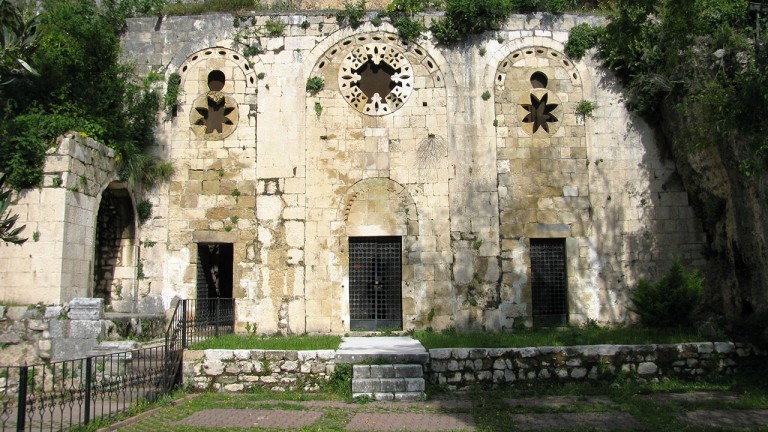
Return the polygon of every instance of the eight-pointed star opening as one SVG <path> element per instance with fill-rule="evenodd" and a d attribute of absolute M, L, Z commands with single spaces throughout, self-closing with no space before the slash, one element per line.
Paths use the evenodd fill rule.
<path fill-rule="evenodd" d="M 537 132 L 540 127 L 549 134 L 549 122 L 557 122 L 558 120 L 552 113 L 558 106 L 558 104 L 548 104 L 548 94 L 544 94 L 540 99 L 533 94 L 531 94 L 531 104 L 520 104 L 528 113 L 523 120 L 524 123 L 533 123 L 533 133 Z"/>

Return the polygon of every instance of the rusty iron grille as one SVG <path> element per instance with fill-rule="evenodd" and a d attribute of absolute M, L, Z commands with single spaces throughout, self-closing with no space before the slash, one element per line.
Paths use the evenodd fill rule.
<path fill-rule="evenodd" d="M 565 239 L 531 239 L 530 251 L 532 286 L 533 314 L 534 325 L 555 325 L 567 323 L 568 317 L 567 286 Z"/>
<path fill-rule="evenodd" d="M 402 237 L 351 237 L 349 241 L 349 276 L 350 326 L 352 330 L 402 330 Z"/>

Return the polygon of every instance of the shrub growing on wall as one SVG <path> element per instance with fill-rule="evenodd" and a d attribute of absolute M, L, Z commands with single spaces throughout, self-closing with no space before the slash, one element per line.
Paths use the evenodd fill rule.
<path fill-rule="evenodd" d="M 697 270 L 688 273 L 679 261 L 676 261 L 664 277 L 656 283 L 651 283 L 645 280 L 641 279 L 636 289 L 631 296 L 632 305 L 631 310 L 639 315 L 642 324 L 649 327 L 673 327 L 686 326 L 692 323 L 693 312 L 700 301 L 701 296 L 703 279 Z"/>

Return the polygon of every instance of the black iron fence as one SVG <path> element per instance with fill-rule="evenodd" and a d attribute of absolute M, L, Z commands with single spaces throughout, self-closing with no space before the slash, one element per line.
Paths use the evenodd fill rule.
<path fill-rule="evenodd" d="M 201 299 L 195 299 L 179 300 L 170 319 L 166 333 L 166 345 L 170 351 L 183 349 L 193 343 L 224 334 L 234 333 L 234 317 L 235 299 L 229 298 L 205 298 Z"/>
<path fill-rule="evenodd" d="M 180 383 L 183 349 L 189 344 L 214 336 L 234 332 L 234 299 L 195 299 L 178 301 L 167 328 L 164 346 L 151 347 L 124 352 L 92 356 L 79 359 L 27 366 L 0 366 L 0 430 L 67 430 L 102 419 L 108 419 L 130 411 L 142 403 L 150 403 L 169 393 Z"/>
<path fill-rule="evenodd" d="M 154 401 L 172 390 L 173 383 L 169 381 L 164 347 L 153 347 L 125 352 L 93 356 L 79 359 L 27 366 L 8 366 L 0 368 L 0 405 L 0 424 L 2 430 L 65 430 L 101 419 L 107 419 L 128 411 L 138 403 Z"/>

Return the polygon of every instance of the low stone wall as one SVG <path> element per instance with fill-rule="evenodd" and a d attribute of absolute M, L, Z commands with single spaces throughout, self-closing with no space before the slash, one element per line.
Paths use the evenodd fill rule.
<path fill-rule="evenodd" d="M 196 390 L 210 390 L 234 392 L 251 391 L 259 388 L 274 391 L 298 390 L 309 391 L 316 391 L 329 380 L 335 369 L 335 350 L 299 351 L 249 350 L 229 350 L 211 349 L 209 350 L 188 350 L 184 352 L 183 366 L 184 384 L 189 388 Z"/>
<path fill-rule="evenodd" d="M 734 372 L 737 368 L 751 365 L 763 360 L 766 353 L 750 345 L 726 342 L 653 345 L 606 345 L 563 347 L 502 348 L 494 349 L 431 349 L 427 375 L 429 383 L 443 385 L 452 390 L 465 388 L 476 383 L 489 384 L 506 384 L 518 381 L 549 380 L 570 381 L 601 379 L 624 373 L 634 375 L 640 379 L 653 380 L 662 377 L 695 377 L 712 373 L 727 374 Z"/>
<path fill-rule="evenodd" d="M 464 389 L 474 384 L 509 384 L 519 381 L 551 380 L 566 381 L 593 380 L 607 378 L 623 373 L 645 380 L 653 380 L 663 377 L 677 377 L 694 378 L 712 373 L 729 374 L 740 368 L 752 366 L 765 361 L 766 352 L 748 344 L 716 342 L 657 345 L 606 345 L 562 347 L 501 348 L 493 349 L 471 348 L 433 349 L 429 351 L 430 361 L 425 367 L 426 381 L 455 390 Z M 314 391 L 330 379 L 335 367 L 335 350 L 309 351 L 217 350 L 185 351 L 183 369 L 185 385 L 194 390 L 209 390 L 233 392 L 252 391 L 257 388 L 275 391 L 297 390 Z"/>

